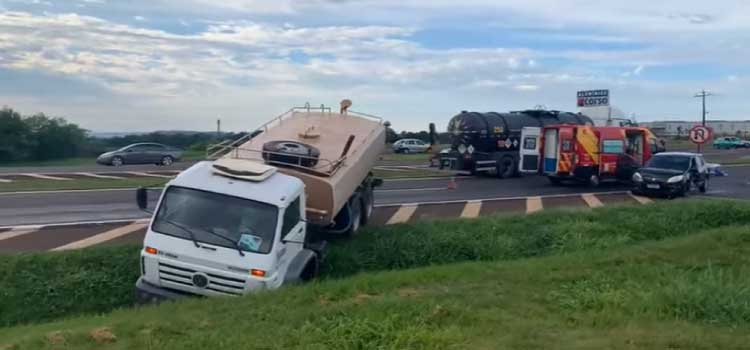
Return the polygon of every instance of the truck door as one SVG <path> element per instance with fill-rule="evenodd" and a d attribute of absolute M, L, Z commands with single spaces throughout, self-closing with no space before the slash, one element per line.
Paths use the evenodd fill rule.
<path fill-rule="evenodd" d="M 290 266 L 293 262 L 295 257 L 303 250 L 306 233 L 306 225 L 304 219 L 304 213 L 302 206 L 303 197 L 302 195 L 291 202 L 284 212 L 280 237 L 276 243 L 279 247 L 274 251 L 277 256 L 278 271 L 283 272 L 284 276 L 280 276 L 276 283 L 280 285 L 286 276 L 285 275 L 290 269 L 294 270 L 294 266 Z"/>
<path fill-rule="evenodd" d="M 539 172 L 540 158 L 540 143 L 541 129 L 538 127 L 523 127 L 521 134 L 521 143 L 519 169 L 521 173 L 535 173 Z"/>
<path fill-rule="evenodd" d="M 544 151 L 543 172 L 546 174 L 555 174 L 557 171 L 558 155 L 559 151 L 558 146 L 559 140 L 558 129 L 551 128 L 553 129 L 546 129 L 544 133 Z"/>

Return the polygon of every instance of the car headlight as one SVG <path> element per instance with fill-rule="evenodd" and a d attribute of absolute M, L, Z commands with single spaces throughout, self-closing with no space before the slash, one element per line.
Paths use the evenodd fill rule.
<path fill-rule="evenodd" d="M 684 175 L 680 175 L 672 177 L 667 180 L 668 183 L 675 183 L 680 182 L 684 180 Z"/>
<path fill-rule="evenodd" d="M 643 179 L 640 173 L 636 172 L 637 173 L 634 173 L 632 177 L 632 181 L 637 182 L 642 182 L 643 180 Z"/>

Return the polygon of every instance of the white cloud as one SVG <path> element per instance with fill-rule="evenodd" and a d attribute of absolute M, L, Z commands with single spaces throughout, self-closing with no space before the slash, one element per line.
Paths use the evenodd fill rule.
<path fill-rule="evenodd" d="M 644 108 L 637 98 L 644 94 L 681 102 L 659 104 L 660 110 L 685 108 L 682 96 L 699 86 L 723 83 L 739 92 L 746 80 L 739 78 L 750 54 L 748 10 L 743 1 L 731 0 L 705 3 L 689 0 L 606 2 L 592 6 L 588 0 L 521 0 L 464 0 L 460 4 L 450 0 L 344 0 L 231 0 L 218 2 L 209 0 L 109 2 L 102 0 L 78 0 L 77 4 L 89 4 L 82 14 L 0 12 L 0 69 L 62 76 L 102 88 L 118 97 L 166 114 L 177 115 L 175 105 L 183 106 L 180 114 L 200 119 L 208 105 L 226 115 L 243 115 L 239 106 L 273 112 L 278 106 L 315 98 L 338 101 L 341 93 L 358 101 L 369 98 L 375 108 L 388 109 L 387 102 L 404 107 L 404 100 L 434 106 L 433 114 L 465 108 L 516 109 L 542 103 L 552 108 L 571 109 L 570 90 L 612 87 L 613 97 L 632 102 L 633 108 Z M 487 28 L 487 37 L 504 38 L 507 30 L 522 34 L 506 45 L 513 48 L 492 47 L 474 39 L 433 46 L 417 35 L 432 29 L 451 30 L 469 25 L 473 28 Z M 738 70 L 736 74 L 691 82 L 653 81 L 651 71 L 682 64 L 711 65 Z M 111 109 L 105 100 L 90 108 Z M 36 96 L 40 105 L 52 103 Z M 222 110 L 229 104 L 238 111 Z M 70 104 L 65 107 L 84 114 Z M 57 2 L 55 10 L 63 11 Z"/>
<path fill-rule="evenodd" d="M 536 91 L 540 89 L 541 88 L 537 85 L 527 84 L 521 84 L 513 87 L 514 90 L 519 91 L 527 92 L 532 91 Z"/>
<path fill-rule="evenodd" d="M 146 21 L 146 18 L 142 16 L 134 16 L 133 19 L 137 21 Z"/>

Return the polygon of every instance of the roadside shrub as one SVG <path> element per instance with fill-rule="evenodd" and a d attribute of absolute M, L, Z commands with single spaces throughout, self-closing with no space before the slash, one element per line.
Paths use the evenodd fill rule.
<path fill-rule="evenodd" d="M 547 211 L 529 216 L 499 217 L 488 217 L 475 220 L 458 220 L 423 222 L 379 228 L 361 234 L 355 240 L 335 242 L 323 267 L 324 275 L 331 277 L 341 277 L 364 271 L 398 269 L 471 260 L 506 260 L 592 249 L 602 249 L 645 241 L 685 235 L 710 228 L 750 222 L 750 204 L 733 201 L 696 201 L 670 202 L 638 207 L 620 206 L 603 208 L 587 212 L 565 212 Z"/>
<path fill-rule="evenodd" d="M 124 246 L 73 251 L 35 254 L 20 254 L 0 257 L 0 326 L 8 326 L 22 323 L 42 321 L 83 313 L 102 313 L 118 307 L 133 305 L 134 299 L 134 283 L 139 275 L 138 247 Z"/>
<path fill-rule="evenodd" d="M 358 272 L 409 268 L 466 261 L 508 260 L 588 250 L 598 250 L 646 241 L 691 234 L 710 228 L 750 223 L 750 204 L 733 201 L 701 201 L 695 200 L 634 207 L 610 207 L 591 211 L 561 212 L 549 211 L 529 216 L 485 217 L 474 220 L 435 221 L 376 228 L 364 231 L 354 239 L 335 241 L 322 267 L 322 278 L 346 277 Z M 133 287 L 139 275 L 138 247 L 122 246 L 118 247 L 85 249 L 81 251 L 0 256 L 0 326 L 41 321 L 87 313 L 100 313 L 135 303 Z"/>

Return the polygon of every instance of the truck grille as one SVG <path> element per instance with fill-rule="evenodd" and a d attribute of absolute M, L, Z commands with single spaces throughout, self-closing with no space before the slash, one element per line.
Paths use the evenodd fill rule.
<path fill-rule="evenodd" d="M 204 289 L 221 294 L 234 295 L 242 295 L 245 287 L 245 280 L 221 275 L 214 273 L 207 273 L 189 268 L 159 262 L 159 277 L 163 285 L 180 286 L 186 286 L 200 289 Z M 194 283 L 194 276 L 201 275 L 207 277 L 208 283 L 204 286 L 199 286 Z"/>

